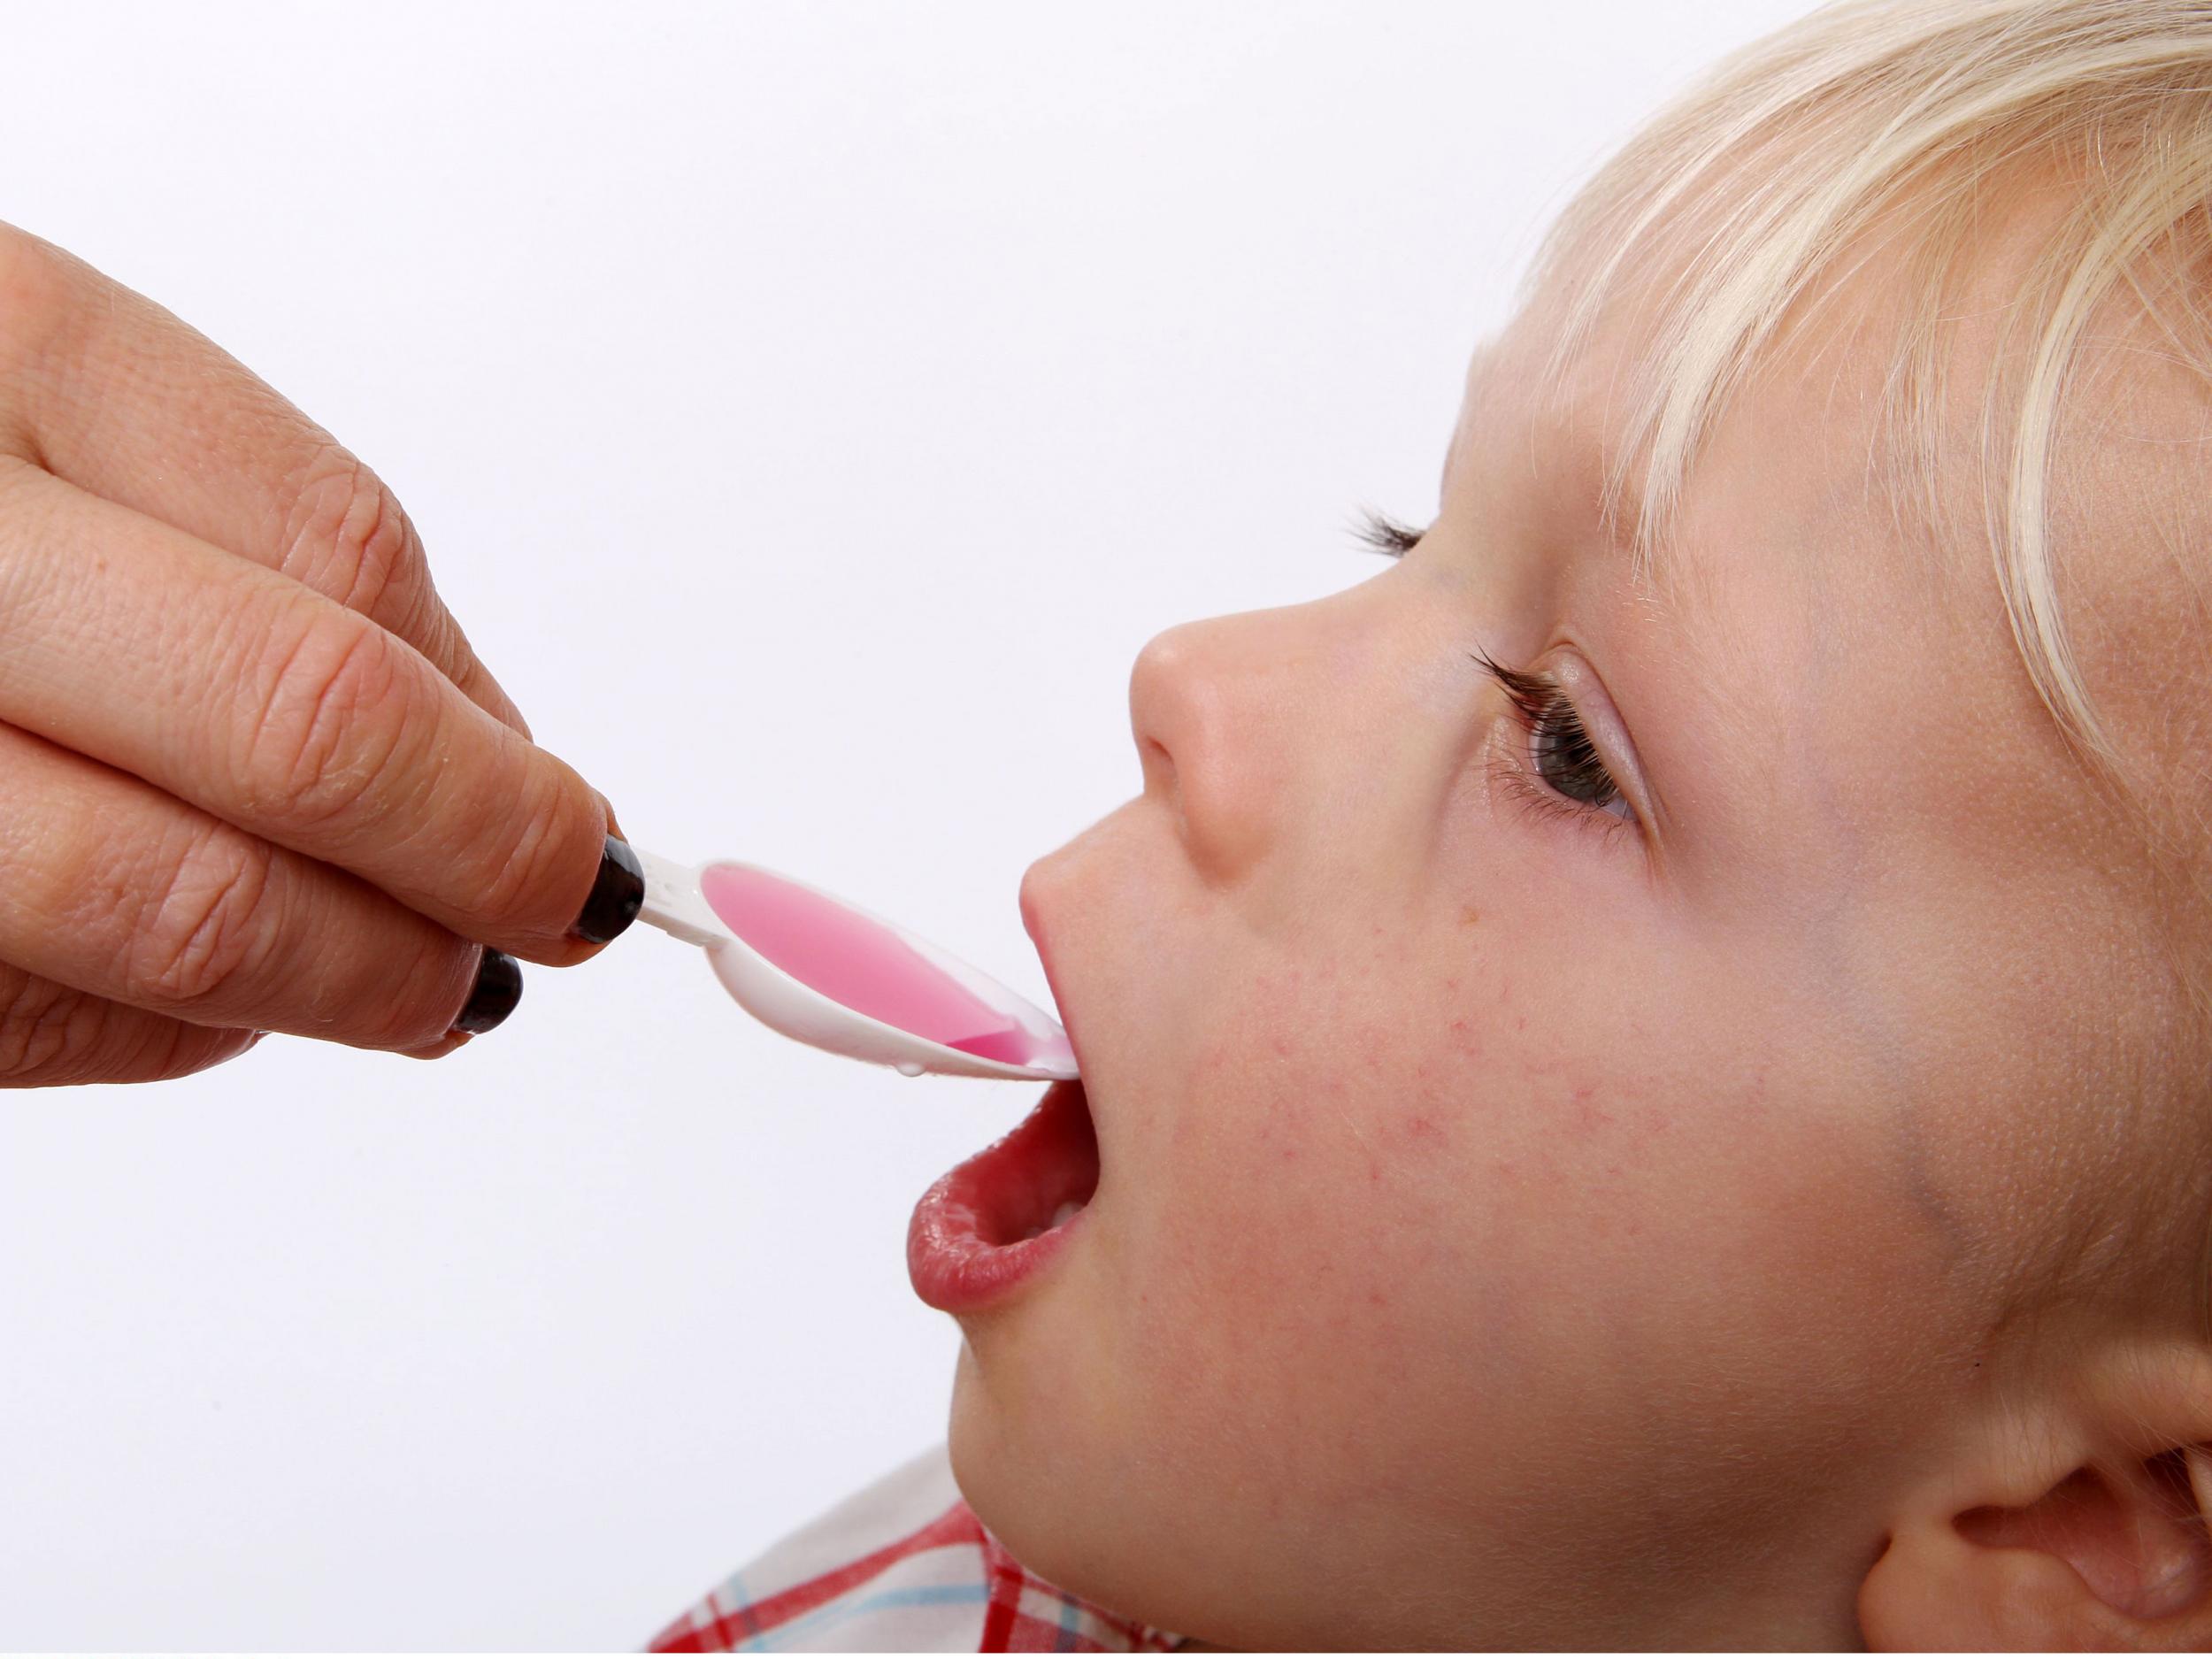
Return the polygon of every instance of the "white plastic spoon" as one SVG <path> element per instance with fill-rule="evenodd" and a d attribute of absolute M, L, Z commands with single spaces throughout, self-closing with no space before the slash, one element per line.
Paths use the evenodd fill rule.
<path fill-rule="evenodd" d="M 680 940 L 703 948 L 726 991 L 742 1008 L 775 1031 L 830 1052 L 895 1067 L 907 1076 L 933 1073 L 1021 1079 L 1076 1078 L 1074 1053 L 1059 1022 L 1010 989 L 940 949 L 887 920 L 794 878 L 738 861 L 716 860 L 694 870 L 632 846 L 646 878 L 639 918 Z"/>

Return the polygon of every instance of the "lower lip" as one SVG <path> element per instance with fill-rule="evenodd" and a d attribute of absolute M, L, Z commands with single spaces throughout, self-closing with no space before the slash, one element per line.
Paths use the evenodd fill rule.
<path fill-rule="evenodd" d="M 1086 1207 L 1055 1225 L 1052 1217 L 1067 1204 L 1087 1206 L 1098 1182 L 1098 1151 L 1087 1100 L 1080 1082 L 1058 1082 L 1048 1088 L 1029 1118 L 1000 1141 L 963 1163 L 935 1183 L 918 1203 L 910 1224 L 907 1248 L 910 1279 L 918 1297 L 932 1307 L 954 1315 L 973 1314 L 1001 1303 L 1045 1271 L 1084 1221 Z"/>

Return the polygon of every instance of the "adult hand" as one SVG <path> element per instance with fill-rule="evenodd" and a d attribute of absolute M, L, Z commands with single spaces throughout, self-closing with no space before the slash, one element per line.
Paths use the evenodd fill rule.
<path fill-rule="evenodd" d="M 269 1030 L 434 1057 L 501 1019 L 521 989 L 515 957 L 563 966 L 588 956 L 634 917 L 642 886 L 603 796 L 541 748 L 436 595 L 419 539 L 391 493 L 352 456 L 234 360 L 165 311 L 49 244 L 0 225 L 0 1085 L 141 1081 L 181 1075 L 237 1056 Z"/>

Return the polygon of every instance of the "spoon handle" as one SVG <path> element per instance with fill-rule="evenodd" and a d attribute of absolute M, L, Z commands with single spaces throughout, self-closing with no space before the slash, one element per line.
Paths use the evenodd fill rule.
<path fill-rule="evenodd" d="M 705 948 L 734 937 L 709 907 L 701 892 L 698 871 L 632 845 L 642 868 L 646 883 L 639 918 L 687 943 Z"/>

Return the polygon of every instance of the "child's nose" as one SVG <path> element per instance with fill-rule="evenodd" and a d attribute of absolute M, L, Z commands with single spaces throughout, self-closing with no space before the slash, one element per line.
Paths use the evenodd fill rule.
<path fill-rule="evenodd" d="M 1303 718 L 1306 691 L 1298 682 L 1295 608 L 1240 614 L 1179 625 L 1156 636 L 1139 652 L 1129 687 L 1132 724 L 1143 772 L 1144 792 L 1171 808 L 1188 856 L 1206 880 L 1228 883 L 1247 871 L 1268 851 L 1286 815 L 1297 810 L 1296 763 L 1286 751 L 1286 733 L 1302 728 L 1317 737 L 1317 726 Z"/>

